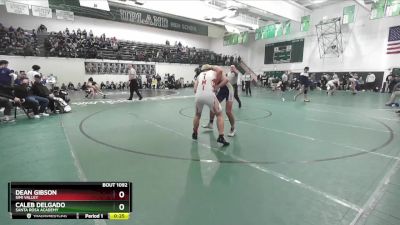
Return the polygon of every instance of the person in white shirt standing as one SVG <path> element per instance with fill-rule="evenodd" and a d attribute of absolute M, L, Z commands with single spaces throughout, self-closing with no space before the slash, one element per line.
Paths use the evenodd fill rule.
<path fill-rule="evenodd" d="M 27 76 L 29 80 L 30 85 L 34 83 L 35 81 L 34 77 L 36 76 L 34 75 L 38 75 L 41 76 L 41 73 L 39 71 L 41 67 L 37 65 L 33 65 L 32 68 L 32 70 L 27 73 Z"/>
<path fill-rule="evenodd" d="M 248 73 L 247 72 L 244 76 L 245 85 L 246 95 L 246 97 L 249 93 L 251 97 L 252 94 L 251 93 L 251 75 Z"/>
<path fill-rule="evenodd" d="M 132 100 L 133 94 L 134 91 L 138 96 L 140 101 L 143 98 L 138 89 L 139 89 L 138 79 L 135 68 L 134 68 L 132 64 L 129 64 L 128 67 L 129 82 L 130 92 L 130 96 L 128 99 L 128 100 Z"/>
<path fill-rule="evenodd" d="M 299 80 L 300 82 L 300 90 L 294 97 L 294 101 L 296 101 L 297 97 L 302 94 L 304 95 L 304 102 L 310 102 L 310 101 L 307 97 L 307 95 L 309 87 L 310 82 L 309 79 L 309 67 L 305 67 L 304 70 L 304 72 L 300 74 Z"/>
<path fill-rule="evenodd" d="M 238 95 L 238 86 L 237 81 L 238 83 L 238 78 L 239 72 L 235 66 L 236 65 L 231 65 L 230 68 L 231 71 L 230 72 L 228 75 L 228 79 L 231 84 L 232 84 L 234 91 L 234 97 L 238 103 L 240 109 L 242 105 L 241 102 L 241 101 Z"/>
<path fill-rule="evenodd" d="M 197 76 L 194 87 L 195 97 L 195 116 L 193 122 L 193 129 L 192 138 L 197 141 L 198 137 L 198 130 L 200 122 L 203 106 L 206 105 L 209 107 L 210 111 L 216 115 L 217 119 L 217 124 L 219 135 L 217 142 L 223 144 L 224 147 L 230 144 L 226 141 L 224 137 L 224 120 L 221 106 L 216 96 L 215 92 L 228 83 L 228 79 L 223 75 L 223 70 L 219 67 L 206 64 L 201 67 L 202 72 Z"/>
<path fill-rule="evenodd" d="M 372 92 L 375 88 L 375 82 L 376 78 L 375 74 L 371 73 L 368 76 L 367 74 L 366 81 L 366 90 L 372 90 Z"/>
<path fill-rule="evenodd" d="M 281 77 L 281 81 L 279 87 L 280 85 L 280 96 L 283 102 L 284 100 L 285 102 L 284 94 L 287 89 L 288 83 L 288 74 L 290 74 L 289 70 L 288 72 L 287 70 Z"/>

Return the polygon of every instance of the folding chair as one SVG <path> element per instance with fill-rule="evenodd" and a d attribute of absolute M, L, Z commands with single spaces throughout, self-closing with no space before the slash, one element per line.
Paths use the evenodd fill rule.
<path fill-rule="evenodd" d="M 14 116 L 15 120 L 17 116 L 17 111 L 19 107 L 25 114 L 29 119 L 33 119 L 32 118 L 29 114 L 29 110 L 22 106 L 22 104 L 13 103 L 14 109 Z"/>

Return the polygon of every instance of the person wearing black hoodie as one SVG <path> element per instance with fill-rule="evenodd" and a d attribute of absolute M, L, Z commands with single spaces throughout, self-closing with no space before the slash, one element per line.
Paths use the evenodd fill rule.
<path fill-rule="evenodd" d="M 54 112 L 55 110 L 53 97 L 50 97 L 51 93 L 49 89 L 44 85 L 43 85 L 41 81 L 41 77 L 39 75 L 35 75 L 34 78 L 34 82 L 32 85 L 32 92 L 34 96 L 38 96 L 38 97 L 47 99 L 49 109 Z"/>
<path fill-rule="evenodd" d="M 35 119 L 40 118 L 39 113 L 38 106 L 39 108 L 39 103 L 30 97 L 29 88 L 28 83 L 29 85 L 29 80 L 26 78 L 21 81 L 21 85 L 16 85 L 12 87 L 10 86 L 0 84 L 0 96 L 4 99 L 2 100 L 7 99 L 11 103 L 13 102 L 16 104 L 20 104 L 26 108 L 29 108 L 33 110 L 34 116 Z M 6 103 L 7 107 L 11 107 L 9 103 Z M 11 111 L 7 111 L 7 113 L 9 116 Z M 11 108 L 6 109 L 8 110 Z"/>

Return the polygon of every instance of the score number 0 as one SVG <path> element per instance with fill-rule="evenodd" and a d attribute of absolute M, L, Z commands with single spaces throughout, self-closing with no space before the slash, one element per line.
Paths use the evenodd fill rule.
<path fill-rule="evenodd" d="M 125 197 L 125 193 L 122 191 L 120 191 L 118 195 L 119 197 L 119 198 L 123 199 Z M 125 205 L 123 204 L 119 204 L 119 210 L 122 211 L 125 209 Z"/>

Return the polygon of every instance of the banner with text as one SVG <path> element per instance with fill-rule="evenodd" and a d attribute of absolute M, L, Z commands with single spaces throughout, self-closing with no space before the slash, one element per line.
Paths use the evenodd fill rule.
<path fill-rule="evenodd" d="M 248 43 L 249 37 L 249 33 L 247 32 L 243 32 L 239 34 L 232 34 L 225 36 L 224 37 L 223 45 L 226 46 L 232 45 L 243 44 Z"/>
<path fill-rule="evenodd" d="M 305 32 L 309 31 L 310 25 L 310 16 L 308 15 L 309 16 L 305 16 L 301 18 L 301 31 L 303 32 Z"/>
<path fill-rule="evenodd" d="M 355 16 L 354 18 L 355 12 L 355 5 L 350 6 L 346 7 L 343 10 L 343 24 L 349 24 L 354 22 Z"/>
<path fill-rule="evenodd" d="M 370 17 L 370 19 L 376 19 L 383 18 L 385 16 L 385 12 L 386 0 L 376 0 L 376 1 L 372 3 Z"/>
<path fill-rule="evenodd" d="M 400 0 L 387 0 L 386 9 L 386 16 L 399 16 L 400 14 Z"/>
<path fill-rule="evenodd" d="M 60 20 L 65 20 L 74 21 L 74 13 L 70 11 L 58 10 L 56 8 L 56 18 Z"/>
<path fill-rule="evenodd" d="M 190 22 L 166 16 L 156 13 L 146 11 L 141 9 L 133 8 L 128 8 L 110 5 L 110 11 L 106 11 L 92 8 L 82 7 L 80 6 L 79 1 L 73 0 L 49 0 L 50 8 L 55 9 L 65 10 L 72 11 L 77 16 L 81 16 L 115 21 L 135 24 L 152 27 L 169 30 L 188 33 L 203 35 L 208 36 L 208 26 Z"/>
<path fill-rule="evenodd" d="M 7 12 L 16 14 L 29 15 L 30 15 L 29 9 L 29 5 L 27 4 L 17 3 L 9 1 L 7 1 L 6 4 L 6 8 Z"/>
<path fill-rule="evenodd" d="M 268 39 L 274 38 L 276 37 L 280 37 L 284 35 L 289 35 L 291 32 L 291 25 L 290 21 L 285 22 L 280 24 L 272 24 L 256 29 L 255 34 L 255 40 Z"/>
<path fill-rule="evenodd" d="M 52 10 L 50 8 L 38 6 L 32 5 L 32 15 L 35 16 L 39 17 L 52 18 Z"/>

